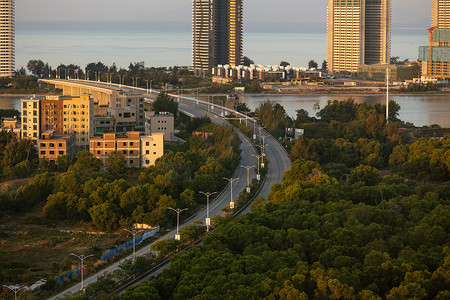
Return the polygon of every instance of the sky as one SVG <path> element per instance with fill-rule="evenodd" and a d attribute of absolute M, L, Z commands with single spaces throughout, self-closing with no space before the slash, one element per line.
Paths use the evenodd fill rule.
<path fill-rule="evenodd" d="M 119 22 L 124 21 L 184 21 L 188 22 L 191 20 L 192 0 L 59 0 L 16 0 L 16 18 L 17 22 L 26 21 L 115 21 Z M 322 23 L 326 21 L 326 0 L 244 0 L 245 11 L 244 16 L 245 22 L 318 22 Z M 392 25 L 417 25 L 428 26 L 430 22 L 431 0 L 392 0 Z"/>

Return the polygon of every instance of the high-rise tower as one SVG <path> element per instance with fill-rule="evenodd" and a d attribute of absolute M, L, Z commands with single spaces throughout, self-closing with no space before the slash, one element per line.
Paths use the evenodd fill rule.
<path fill-rule="evenodd" d="M 432 0 L 432 27 L 434 27 L 438 26 L 440 30 L 446 30 L 450 29 L 450 0 Z"/>
<path fill-rule="evenodd" d="M 241 64 L 243 58 L 242 54 L 243 18 L 243 7 L 242 0 L 193 0 L 193 64 L 195 73 L 199 75 L 204 75 L 210 73 L 212 68 L 220 64 L 224 64 L 237 65 Z"/>
<path fill-rule="evenodd" d="M 14 0 L 0 0 L 0 77 L 9 77 L 14 76 L 15 64 L 15 6 Z"/>
<path fill-rule="evenodd" d="M 391 18 L 391 0 L 328 0 L 328 28 L 327 51 L 328 67 L 331 72 L 357 72 L 359 65 L 368 64 L 388 63 L 390 59 L 390 40 L 391 32 L 390 28 Z"/>

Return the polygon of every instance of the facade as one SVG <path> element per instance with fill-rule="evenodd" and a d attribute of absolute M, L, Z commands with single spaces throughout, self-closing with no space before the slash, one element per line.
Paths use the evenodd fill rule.
<path fill-rule="evenodd" d="M 152 135 L 156 133 L 164 133 L 164 141 L 171 141 L 174 130 L 174 114 L 167 112 L 162 112 L 158 114 L 154 114 L 156 113 L 152 111 L 150 112 L 145 112 L 145 117 L 146 121 L 145 128 L 145 135 Z"/>
<path fill-rule="evenodd" d="M 30 138 L 36 143 L 39 138 L 40 132 L 40 101 L 44 98 L 31 97 L 21 100 L 21 119 L 22 133 L 21 138 Z"/>
<path fill-rule="evenodd" d="M 94 108 L 93 98 L 88 94 L 77 97 L 72 97 L 69 99 L 64 99 L 63 104 L 63 127 L 64 133 L 75 133 L 76 137 L 76 143 L 78 147 L 83 148 L 87 148 L 89 145 L 89 138 L 94 136 L 94 126 L 93 122 Z"/>
<path fill-rule="evenodd" d="M 243 0 L 193 0 L 193 60 L 194 72 L 198 75 L 204 75 L 209 74 L 212 68 L 220 64 L 241 65 L 243 58 Z"/>
<path fill-rule="evenodd" d="M 94 135 L 96 136 L 100 135 L 104 133 L 113 132 L 115 132 L 115 120 L 113 116 L 109 115 L 97 115 L 95 116 L 94 117 Z"/>
<path fill-rule="evenodd" d="M 150 136 L 141 136 L 141 166 L 146 167 L 153 166 L 158 158 L 162 157 L 164 153 L 164 139 L 165 135 L 162 133 L 155 133 Z"/>
<path fill-rule="evenodd" d="M 64 134 L 58 133 L 53 130 L 50 130 L 43 133 L 42 134 L 39 140 L 38 146 L 39 150 L 39 159 L 41 160 L 45 159 L 51 163 L 56 163 L 58 157 L 64 155 L 69 155 L 70 159 L 74 159 L 76 154 L 76 141 L 74 133 L 70 134 Z"/>
<path fill-rule="evenodd" d="M 126 109 L 130 111 L 134 111 L 136 118 L 134 126 L 143 128 L 145 126 L 144 105 L 144 97 L 139 94 L 119 92 L 117 95 L 111 97 L 109 108 L 114 109 Z"/>
<path fill-rule="evenodd" d="M 124 135 L 118 135 L 115 133 L 105 133 L 100 137 L 94 137 L 90 139 L 90 151 L 94 156 L 102 161 L 105 166 L 108 166 L 107 158 L 111 152 L 116 151 L 122 154 L 125 157 L 126 167 L 147 167 L 154 164 L 155 161 L 164 154 L 164 145 L 163 134 L 156 134 L 153 136 L 140 136 L 140 132 L 134 132 L 128 132 Z"/>
<path fill-rule="evenodd" d="M 45 132 L 49 130 L 52 130 L 58 133 L 64 133 L 63 122 L 63 97 L 57 96 L 47 96 L 46 98 L 40 101 L 40 105 L 41 109 L 40 113 L 41 127 L 41 132 Z M 69 97 L 65 97 L 65 99 L 70 99 Z"/>
<path fill-rule="evenodd" d="M 121 132 L 134 131 L 137 126 L 138 118 L 137 113 L 137 109 L 133 106 L 129 106 L 122 108 L 108 108 L 106 114 L 114 119 L 114 132 Z"/>
<path fill-rule="evenodd" d="M 432 27 L 439 27 L 439 29 L 444 30 L 450 30 L 450 0 L 432 0 Z"/>
<path fill-rule="evenodd" d="M 359 65 L 366 64 L 371 64 L 388 63 L 390 59 L 391 25 L 391 0 L 328 0 L 327 46 L 327 57 L 328 67 L 331 72 L 357 72 Z"/>
<path fill-rule="evenodd" d="M 413 80 L 415 78 L 419 77 L 420 69 L 418 63 L 411 63 L 406 65 L 389 65 L 389 75 L 390 81 L 394 82 L 399 81 Z M 360 79 L 365 80 L 386 81 L 386 72 L 387 64 L 376 64 L 374 65 L 360 65 L 358 68 L 358 72 L 357 77 Z"/>
<path fill-rule="evenodd" d="M 14 76 L 15 68 L 15 0 L 0 0 L 0 67 L 0 77 L 10 77 Z"/>

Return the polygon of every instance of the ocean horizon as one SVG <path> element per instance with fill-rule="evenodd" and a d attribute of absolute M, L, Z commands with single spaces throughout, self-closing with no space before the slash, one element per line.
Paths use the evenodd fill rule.
<path fill-rule="evenodd" d="M 99 22 L 21 21 L 16 23 L 16 68 L 25 67 L 28 61 L 32 59 L 40 59 L 54 67 L 62 63 L 67 64 L 74 63 L 83 68 L 89 63 L 101 61 L 107 65 L 114 63 L 119 67 L 127 68 L 130 63 L 144 61 L 146 66 L 190 66 L 192 62 L 192 31 L 191 22 Z M 314 59 L 320 64 L 326 59 L 326 23 L 322 22 L 313 23 L 309 22 L 247 22 L 244 26 L 244 54 L 259 64 L 268 65 L 275 65 L 282 61 L 287 61 L 294 66 L 306 66 L 309 60 Z M 398 56 L 404 59 L 416 60 L 419 46 L 427 44 L 427 31 L 423 27 L 398 24 L 392 25 L 392 56 Z"/>

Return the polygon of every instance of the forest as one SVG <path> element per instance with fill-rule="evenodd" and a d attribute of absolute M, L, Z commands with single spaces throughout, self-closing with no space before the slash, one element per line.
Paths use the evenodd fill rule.
<path fill-rule="evenodd" d="M 331 102 L 317 113 L 318 119 L 303 120 L 300 126 L 307 128 L 304 136 L 288 145 L 293 162 L 292 167 L 285 175 L 283 182 L 274 186 L 268 200 L 258 199 L 252 205 L 252 213 L 237 218 L 225 217 L 220 220 L 217 229 L 200 245 L 173 257 L 171 266 L 156 278 L 132 288 L 121 295 L 121 299 L 401 299 L 450 299 L 450 181 L 450 137 L 439 139 L 419 139 L 409 144 L 402 144 L 398 128 L 402 123 L 394 115 L 387 125 L 382 106 L 359 105 L 350 100 L 343 103 Z M 264 111 L 273 122 L 266 123 L 273 134 L 277 134 L 277 122 L 283 121 L 283 108 L 277 104 L 265 103 L 255 112 L 260 115 L 264 105 L 273 107 Z"/>

